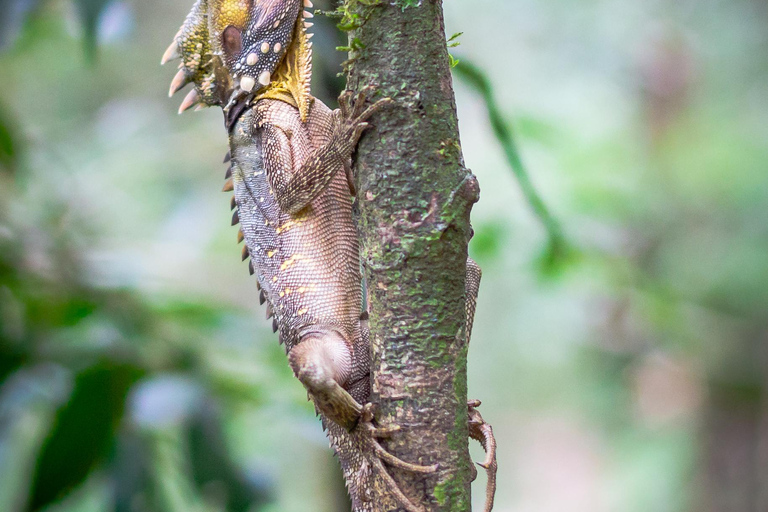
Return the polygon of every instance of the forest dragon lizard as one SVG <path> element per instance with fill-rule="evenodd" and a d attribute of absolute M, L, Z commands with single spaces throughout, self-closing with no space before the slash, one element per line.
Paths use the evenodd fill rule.
<path fill-rule="evenodd" d="M 311 13 L 302 10 L 302 0 L 198 0 L 162 60 L 183 59 L 169 91 L 171 95 L 192 82 L 194 87 L 181 104 L 180 113 L 192 107 L 223 106 L 230 142 L 225 191 L 233 191 L 233 224 L 240 223 L 239 241 L 244 241 L 243 259 L 250 257 L 249 268 L 255 274 L 262 304 L 267 301 L 267 313 L 286 348 L 291 368 L 310 393 L 340 461 L 355 512 L 376 510 L 364 491 L 374 485 L 384 485 L 408 512 L 423 511 L 402 493 L 382 463 L 413 472 L 429 474 L 438 468 L 403 461 L 386 452 L 376 439 L 395 433 L 398 426 L 378 427 L 374 423 L 372 406 L 367 402 L 370 391 L 370 349 L 367 326 L 361 315 L 361 280 L 357 234 L 352 217 L 352 195 L 351 156 L 370 116 L 390 101 L 386 98 L 364 108 L 369 91 L 354 98 L 346 91 L 339 99 L 340 109 L 332 111 L 309 93 L 312 37 L 306 31 Z M 495 469 L 493 435 L 470 403 L 470 433 L 486 447 Z"/>

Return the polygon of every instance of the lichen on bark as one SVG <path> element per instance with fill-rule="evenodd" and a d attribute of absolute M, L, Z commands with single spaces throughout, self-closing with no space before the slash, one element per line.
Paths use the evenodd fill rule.
<path fill-rule="evenodd" d="M 464 292 L 470 211 L 479 194 L 477 182 L 463 162 L 441 5 L 441 1 L 370 2 L 347 0 L 343 8 L 360 22 L 349 32 L 350 48 L 354 48 L 348 67 L 348 88 L 360 91 L 371 85 L 377 89 L 373 99 L 390 96 L 395 103 L 376 115 L 359 145 L 355 162 L 362 255 L 365 268 L 372 343 L 373 401 L 378 407 L 380 423 L 401 425 L 402 430 L 386 443 L 386 448 L 399 457 L 412 462 L 440 465 L 437 474 L 425 476 L 390 469 L 407 496 L 430 511 L 470 511 L 470 484 L 474 473 L 468 450 Z M 380 511 L 401 510 L 385 487 L 376 487 L 370 492 Z"/>

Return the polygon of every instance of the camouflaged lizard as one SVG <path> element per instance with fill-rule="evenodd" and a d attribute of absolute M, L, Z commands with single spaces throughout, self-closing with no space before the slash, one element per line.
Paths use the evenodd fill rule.
<path fill-rule="evenodd" d="M 340 109 L 332 111 L 309 93 L 312 37 L 306 31 L 311 13 L 302 10 L 302 0 L 198 0 L 163 58 L 163 63 L 179 56 L 183 60 L 170 88 L 171 96 L 190 82 L 195 86 L 181 104 L 180 113 L 192 107 L 222 106 L 229 134 L 231 163 L 224 191 L 233 191 L 233 224 L 240 223 L 239 241 L 245 241 L 243 259 L 250 257 L 249 268 L 256 275 L 260 296 L 287 352 L 291 368 L 310 393 L 340 461 L 355 511 L 375 511 L 365 492 L 379 478 L 408 512 L 423 511 L 402 493 L 382 463 L 417 473 L 433 473 L 437 468 L 405 462 L 384 451 L 376 439 L 396 432 L 398 427 L 376 427 L 373 421 L 373 407 L 367 402 L 370 391 L 370 349 L 367 326 L 361 315 L 361 279 L 357 234 L 352 217 L 352 195 L 351 156 L 370 116 L 389 101 L 385 98 L 365 109 L 366 92 L 353 100 L 350 92 L 340 96 Z"/>

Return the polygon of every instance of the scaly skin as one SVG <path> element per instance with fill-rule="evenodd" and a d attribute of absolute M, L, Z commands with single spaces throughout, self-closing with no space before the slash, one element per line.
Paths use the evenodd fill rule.
<path fill-rule="evenodd" d="M 485 422 L 477 408 L 482 404 L 479 400 L 468 400 L 469 433 L 471 438 L 480 442 L 486 453 L 486 458 L 484 462 L 478 464 L 485 469 L 487 475 L 485 512 L 491 512 L 495 501 L 497 467 L 496 452 L 496 442 L 491 425 Z M 480 282 L 482 274 L 481 269 L 475 261 L 469 258 L 467 262 L 467 268 L 465 289 L 466 341 L 470 342 L 476 308 Z"/>
<path fill-rule="evenodd" d="M 363 417 L 370 390 L 368 333 L 360 321 L 361 303 L 359 257 L 356 232 L 353 222 L 349 186 L 343 170 L 346 146 L 359 136 L 360 121 L 370 114 L 354 112 L 345 129 L 340 111 L 332 112 L 318 100 L 313 103 L 306 123 L 302 123 L 295 108 L 279 100 L 264 99 L 243 114 L 234 125 L 230 138 L 233 183 L 242 231 L 265 300 L 274 317 L 281 342 L 285 344 L 293 370 L 310 393 L 327 429 L 331 443 L 338 455 L 353 501 L 353 510 L 373 510 L 373 503 L 364 501 L 361 490 L 368 488 L 373 476 L 390 479 L 378 458 L 407 469 L 426 472 L 432 469 L 403 463 L 382 451 L 376 440 L 370 413 Z M 403 502 L 407 510 L 420 510 L 411 503 Z M 333 173 L 326 172 L 329 165 L 336 167 Z"/>
<path fill-rule="evenodd" d="M 223 105 L 229 130 L 231 166 L 225 190 L 234 190 L 235 221 L 241 224 L 240 238 L 245 241 L 244 257 L 251 256 L 251 271 L 257 274 L 261 299 L 266 305 L 295 374 L 309 391 L 341 463 L 355 511 L 373 511 L 375 506 L 363 493 L 380 478 L 409 512 L 422 511 L 402 494 L 382 463 L 420 473 L 432 473 L 436 468 L 407 463 L 384 451 L 375 439 L 396 432 L 398 428 L 376 428 L 371 405 L 367 405 L 370 388 L 370 349 L 367 329 L 361 319 L 361 280 L 357 235 L 352 216 L 350 157 L 372 114 L 388 102 L 385 98 L 365 110 L 365 94 L 353 101 L 348 94 L 340 98 L 341 110 L 333 111 L 309 95 L 310 45 L 299 15 L 301 4 L 295 0 L 265 0 L 251 5 L 243 0 L 199 0 L 162 61 L 182 56 L 181 68 L 171 87 L 172 94 L 191 81 L 196 87 L 184 100 L 180 112 L 194 106 Z"/>
<path fill-rule="evenodd" d="M 194 87 L 181 104 L 180 112 L 192 107 L 222 106 L 229 131 L 231 164 L 224 190 L 233 192 L 234 223 L 241 223 L 239 241 L 245 241 L 243 260 L 250 256 L 250 272 L 257 274 L 261 303 L 267 302 L 267 313 L 286 348 L 291 368 L 310 393 L 340 461 L 355 512 L 371 512 L 377 508 L 366 498 L 365 491 L 375 485 L 385 485 L 408 512 L 423 511 L 401 492 L 383 463 L 413 472 L 430 473 L 437 469 L 405 462 L 386 452 L 375 439 L 397 433 L 398 427 L 375 427 L 373 407 L 368 402 L 370 391 L 370 347 L 367 323 L 361 320 L 361 278 L 357 235 L 352 216 L 350 159 L 359 138 L 367 126 L 366 120 L 390 100 L 384 99 L 365 109 L 367 92 L 353 100 L 348 92 L 340 97 L 340 110 L 332 111 L 308 93 L 311 70 L 311 44 L 305 31 L 300 0 L 198 0 L 162 60 L 183 59 L 169 91 L 171 95 L 192 82 Z M 474 313 L 475 290 L 468 289 L 468 325 Z M 479 416 L 470 403 L 470 431 Z"/>

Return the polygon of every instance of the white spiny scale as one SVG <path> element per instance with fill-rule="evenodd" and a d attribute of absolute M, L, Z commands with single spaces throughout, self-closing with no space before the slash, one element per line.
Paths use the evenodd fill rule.
<path fill-rule="evenodd" d="M 258 80 L 258 81 L 261 85 L 266 86 L 271 82 L 271 75 L 269 71 L 264 71 L 259 75 Z"/>
<path fill-rule="evenodd" d="M 172 81 L 169 91 L 169 97 L 171 97 L 182 88 L 189 83 L 185 68 L 182 65 Z"/>
<path fill-rule="evenodd" d="M 302 11 L 303 17 L 306 18 L 313 18 L 314 16 L 311 12 L 307 11 Z"/>
<path fill-rule="evenodd" d="M 304 7 L 311 8 L 313 7 L 313 3 L 309 0 L 304 0 Z"/>
<path fill-rule="evenodd" d="M 307 28 L 309 28 L 313 26 L 314 24 L 315 23 L 307 22 L 305 21 L 304 23 L 304 27 Z"/>
<path fill-rule="evenodd" d="M 196 89 L 192 89 L 187 95 L 183 101 L 179 109 L 178 113 L 180 114 L 197 104 L 201 99 Z"/>
<path fill-rule="evenodd" d="M 161 65 L 165 65 L 168 61 L 182 57 L 179 51 L 179 47 L 175 38 L 174 40 L 169 46 L 166 50 L 161 60 Z"/>
<path fill-rule="evenodd" d="M 252 77 L 248 76 L 244 76 L 240 81 L 240 85 L 241 89 L 247 92 L 251 91 L 255 85 L 255 81 Z"/>

